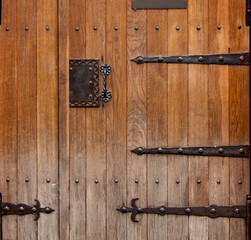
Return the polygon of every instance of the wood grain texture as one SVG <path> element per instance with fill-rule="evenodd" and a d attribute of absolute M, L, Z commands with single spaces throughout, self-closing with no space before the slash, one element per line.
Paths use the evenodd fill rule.
<path fill-rule="evenodd" d="M 147 83 L 147 146 L 167 146 L 167 94 L 168 76 L 167 72 L 168 66 L 167 64 L 148 64 L 146 69 Z M 148 205 L 154 206 L 157 205 L 167 205 L 167 156 L 161 155 L 148 155 L 147 158 Z M 165 37 L 167 34 L 167 11 L 153 10 L 147 12 L 147 56 L 163 55 L 167 55 L 167 46 Z M 166 221 L 162 216 L 154 215 L 148 215 L 148 239 L 167 239 L 167 226 Z M 156 184 L 155 180 L 159 180 L 159 184 Z M 155 30 L 157 25 L 160 30 Z"/>
<path fill-rule="evenodd" d="M 17 56 L 17 67 L 18 89 L 18 163 L 16 167 L 18 168 L 18 197 L 17 201 L 29 204 L 34 204 L 33 200 L 37 198 L 37 119 L 37 31 L 37 4 L 27 0 L 22 0 L 17 2 L 17 47 L 18 51 Z M 34 222 L 32 215 L 22 218 L 18 218 L 18 239 L 25 239 L 29 238 L 33 239 L 37 239 L 37 223 Z M 25 26 L 29 27 L 29 31 L 25 31 Z M 25 182 L 25 178 L 29 178 L 29 182 Z"/>
<path fill-rule="evenodd" d="M 86 126 L 86 112 L 84 108 L 70 108 L 70 119 L 69 123 L 70 141 L 70 207 L 70 239 L 75 240 L 79 239 L 80 236 L 86 236 L 86 195 Z M 77 1 L 70 0 L 70 13 L 69 36 L 69 47 L 70 49 L 69 58 L 85 58 L 86 54 L 86 43 L 85 34 L 86 30 L 85 13 L 85 1 Z M 80 29 L 76 32 L 76 27 Z M 80 181 L 77 184 L 76 181 Z"/>
<path fill-rule="evenodd" d="M 122 0 L 106 0 L 106 63 L 112 67 L 112 72 L 108 79 L 108 89 L 112 91 L 113 96 L 110 102 L 106 104 L 105 108 L 107 119 L 107 190 L 107 234 L 106 239 L 126 239 L 126 233 L 127 229 L 125 216 L 116 210 L 116 209 L 121 203 L 126 201 L 126 181 L 127 177 L 126 170 L 126 140 L 127 134 L 126 130 L 127 124 L 127 94 L 126 41 L 126 1 Z M 114 183 L 116 178 L 119 183 Z M 113 29 L 117 26 L 118 30 Z"/>
<path fill-rule="evenodd" d="M 188 84 L 189 103 L 188 112 L 189 120 L 188 133 L 188 145 L 208 145 L 208 66 L 201 66 L 189 65 Z M 208 1 L 202 0 L 188 1 L 188 42 L 189 46 L 188 51 L 189 54 L 200 54 L 207 53 L 208 49 Z M 189 205 L 203 206 L 208 205 L 208 157 L 189 157 Z M 196 217 L 189 217 L 189 235 L 190 239 L 208 239 L 208 218 L 204 217 L 200 218 Z M 197 184 L 197 180 L 201 180 L 201 184 Z M 198 26 L 200 26 L 200 30 L 196 30 Z"/>
<path fill-rule="evenodd" d="M 0 192 L 2 193 L 4 202 L 17 202 L 17 167 L 16 169 L 17 161 L 17 112 L 17 81 L 16 72 L 17 68 L 16 59 L 17 52 L 16 45 L 16 40 L 17 36 L 16 31 L 16 17 L 17 1 L 6 0 L 8 1 L 2 1 L 2 22 L 0 26 L 0 101 L 0 177 L 1 175 L 0 184 Z M 18 235 L 17 230 L 17 216 L 3 216 L 3 235 L 4 239 L 11 239 L 16 240 Z M 10 182 L 6 182 L 6 177 L 10 177 Z M 5 30 L 8 25 L 9 31 Z"/>
<path fill-rule="evenodd" d="M 86 167 L 87 175 L 87 193 L 86 197 L 87 221 L 86 223 L 87 239 L 105 239 L 107 235 L 107 228 L 106 219 L 107 209 L 106 205 L 107 193 L 106 189 L 107 187 L 107 172 L 106 133 L 106 122 L 105 105 L 98 108 L 86 109 L 86 149 L 87 169 Z M 105 0 L 86 1 L 86 58 L 95 58 L 100 59 L 100 65 L 106 62 L 105 54 L 105 43 L 106 35 L 105 18 L 106 20 L 105 11 Z M 98 27 L 96 31 L 93 28 L 94 26 Z M 99 181 L 96 185 L 95 180 Z"/>
<path fill-rule="evenodd" d="M 69 70 L 69 0 L 59 0 L 58 5 L 58 17 L 59 21 L 58 25 L 59 43 L 59 174 L 59 215 L 60 213 L 59 222 L 59 240 L 68 240 L 70 237 L 70 214 L 69 207 L 70 209 L 69 194 L 69 178 L 70 180 L 69 161 L 69 74 L 68 76 Z"/>
<path fill-rule="evenodd" d="M 249 73 L 248 68 L 236 66 L 231 66 L 229 69 L 230 97 L 230 144 L 241 143 L 249 143 Z M 229 3 L 230 39 L 230 52 L 243 51 L 249 51 L 249 44 L 248 40 L 249 38 L 248 29 L 245 25 L 245 1 L 235 2 L 237 1 L 230 0 Z M 231 158 L 230 163 L 230 204 L 245 204 L 245 198 L 249 190 L 250 179 L 249 164 L 249 159 Z M 245 239 L 245 222 L 241 219 L 230 219 L 230 239 Z M 238 25 L 242 26 L 239 30 Z M 241 180 L 242 184 L 237 183 Z"/>
<path fill-rule="evenodd" d="M 188 66 L 186 65 L 168 64 L 168 131 L 167 129 L 168 136 L 168 146 L 172 147 L 187 146 L 188 142 L 188 82 L 187 72 Z M 169 156 L 168 157 L 168 206 L 187 206 L 188 204 L 188 157 L 186 156 Z M 187 19 L 187 10 L 168 10 L 168 42 L 167 40 L 168 48 L 168 55 L 181 54 L 186 55 L 188 50 Z M 168 216 L 167 224 L 168 232 L 168 239 L 188 239 L 188 217 L 180 216 Z M 175 183 L 177 179 L 181 182 L 179 184 Z M 179 30 L 175 29 L 179 26 Z"/>
<path fill-rule="evenodd" d="M 209 145 L 229 145 L 229 83 L 228 66 L 217 66 L 209 65 L 209 75 L 214 77 L 209 79 Z M 228 0 L 210 0 L 209 9 L 209 53 L 221 53 L 228 52 L 229 44 L 229 19 Z M 223 158 L 209 157 L 209 204 L 225 205 L 229 205 L 229 158 Z M 211 220 L 210 218 L 209 223 L 208 239 L 229 239 L 229 219 L 225 218 Z M 221 26 L 220 30 L 217 26 Z"/>
<path fill-rule="evenodd" d="M 127 0 L 127 77 L 128 81 L 127 86 L 127 173 L 128 177 L 127 182 L 127 199 L 126 204 L 130 204 L 130 200 L 136 197 L 140 198 L 139 205 L 147 205 L 147 180 L 146 157 L 133 154 L 130 151 L 136 147 L 141 146 L 146 146 L 147 142 L 147 117 L 146 94 L 146 66 L 143 65 L 135 67 L 135 64 L 129 60 L 139 55 L 146 55 L 146 10 L 138 11 L 131 10 L 131 0 Z M 139 224 L 132 223 L 129 216 L 127 216 L 127 239 L 147 239 L 148 233 L 147 218 L 146 214 L 141 216 L 138 216 Z M 135 179 L 140 180 L 136 185 Z M 134 29 L 138 26 L 138 30 Z"/>

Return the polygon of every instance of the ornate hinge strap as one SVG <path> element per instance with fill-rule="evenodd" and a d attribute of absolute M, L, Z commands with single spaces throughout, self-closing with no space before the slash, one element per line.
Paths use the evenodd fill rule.
<path fill-rule="evenodd" d="M 247 214 L 246 205 L 219 206 L 215 205 L 211 205 L 203 207 L 204 206 L 186 207 L 169 207 L 165 206 L 153 207 L 145 207 L 147 208 L 138 207 L 135 202 L 139 198 L 135 198 L 131 200 L 131 209 L 130 207 L 126 207 L 124 203 L 120 208 L 116 209 L 122 213 L 131 213 L 131 220 L 134 222 L 139 222 L 136 219 L 137 214 L 155 214 L 163 216 L 166 215 L 177 215 L 198 216 L 206 216 L 212 218 L 224 217 L 241 218 L 246 218 Z"/>
<path fill-rule="evenodd" d="M 171 63 L 192 64 L 207 64 L 228 65 L 249 65 L 250 60 L 249 53 L 247 52 L 242 52 L 240 53 L 233 53 L 219 54 L 197 55 L 187 55 L 167 56 L 163 56 L 147 57 L 139 56 L 133 59 L 130 60 L 137 63 L 137 64 L 150 63 Z"/>
<path fill-rule="evenodd" d="M 132 152 L 138 154 L 138 155 L 147 154 L 165 154 L 188 155 L 207 156 L 211 156 L 232 157 L 240 157 L 247 158 L 249 157 L 250 147 L 249 145 L 237 145 L 233 146 L 214 146 L 192 147 L 173 147 L 175 148 L 167 147 L 160 147 L 150 148 L 138 147 L 132 150 Z"/>

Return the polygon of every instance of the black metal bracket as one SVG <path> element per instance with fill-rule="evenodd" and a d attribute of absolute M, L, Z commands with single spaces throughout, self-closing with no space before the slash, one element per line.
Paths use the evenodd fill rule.
<path fill-rule="evenodd" d="M 251 26 L 251 0 L 246 0 L 246 24 L 247 26 Z"/>
<path fill-rule="evenodd" d="M 147 154 L 163 154 L 184 155 L 189 155 L 206 156 L 210 156 L 231 157 L 235 157 L 248 158 L 249 156 L 250 150 L 250 146 L 248 145 L 237 145 L 233 146 L 214 146 L 192 147 L 173 147 L 175 148 L 167 147 L 162 147 L 150 148 L 138 147 L 132 150 L 132 152 L 138 154 L 138 155 Z"/>
<path fill-rule="evenodd" d="M 164 0 L 166 1 L 160 0 L 132 0 L 132 8 L 135 9 L 186 9 L 187 7 L 187 0 Z"/>
<path fill-rule="evenodd" d="M 37 200 L 34 201 L 36 202 L 34 205 L 30 206 L 22 203 L 18 204 L 6 203 L 2 202 L 2 195 L 0 192 L 0 236 L 1 238 L 0 239 L 2 240 L 2 216 L 7 215 L 19 215 L 21 216 L 29 214 L 34 214 L 35 218 L 34 219 L 36 222 L 40 217 L 40 213 L 44 213 L 48 214 L 53 212 L 55 210 L 49 207 L 41 208 L 40 206 L 40 202 Z"/>
<path fill-rule="evenodd" d="M 1 26 L 2 14 L 2 0 L 0 0 L 0 24 Z"/>
<path fill-rule="evenodd" d="M 237 205 L 223 206 L 211 205 L 207 206 L 183 207 L 169 207 L 165 206 L 153 207 L 147 207 L 143 208 L 136 205 L 137 197 L 131 200 L 131 207 L 126 207 L 124 203 L 120 208 L 116 209 L 122 213 L 131 213 L 131 220 L 134 222 L 138 222 L 135 217 L 139 214 L 155 214 L 163 216 L 166 215 L 176 215 L 199 216 L 206 216 L 212 218 L 224 217 L 233 218 L 246 218 L 249 216 L 250 220 L 250 203 L 248 203 L 250 196 L 247 196 L 247 205 Z"/>
<path fill-rule="evenodd" d="M 110 90 L 107 90 L 107 79 L 106 79 L 108 75 L 110 75 L 112 70 L 110 66 L 106 64 L 104 64 L 101 66 L 101 70 L 100 70 L 102 75 L 103 75 L 104 80 L 103 81 L 103 90 L 100 95 L 100 99 L 104 102 L 106 102 L 106 103 L 111 100 L 112 96 L 112 94 Z"/>
<path fill-rule="evenodd" d="M 130 60 L 138 64 L 149 63 L 170 63 L 191 64 L 207 64 L 228 65 L 247 65 L 248 67 L 250 60 L 249 53 L 247 52 L 243 52 L 239 53 L 233 53 L 221 54 L 199 55 L 187 55 L 169 56 L 165 56 L 147 57 L 139 56 Z"/>

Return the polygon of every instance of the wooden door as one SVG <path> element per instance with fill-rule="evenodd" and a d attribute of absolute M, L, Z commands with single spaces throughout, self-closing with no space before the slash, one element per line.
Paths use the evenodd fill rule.
<path fill-rule="evenodd" d="M 33 199 L 38 199 L 42 206 L 50 206 L 56 210 L 49 215 L 41 215 L 39 222 L 33 222 L 33 215 L 19 216 L 3 216 L 3 240 L 51 239 L 56 240 L 137 239 L 142 240 L 225 239 L 245 240 L 245 219 L 233 218 L 221 218 L 213 219 L 206 217 L 145 214 L 137 214 L 138 223 L 132 222 L 129 214 L 123 214 L 116 210 L 124 203 L 129 207 L 132 198 L 139 198 L 136 204 L 140 207 L 157 207 L 163 205 L 171 207 L 245 204 L 250 184 L 250 163 L 248 158 L 193 156 L 157 154 L 138 155 L 130 151 L 138 147 L 169 147 L 235 145 L 249 144 L 249 66 L 240 66 L 196 64 L 175 64 L 157 63 L 137 64 L 130 60 L 138 56 L 163 56 L 249 52 L 249 30 L 245 23 L 245 0 L 188 0 L 187 9 L 139 10 L 132 9 L 132 0 L 35 0 L 2 0 L 2 9 L 0 31 L 0 189 L 4 202 L 33 204 Z M 74 108 L 69 106 L 69 59 L 100 59 L 100 65 L 109 64 L 113 69 L 107 80 L 107 87 L 112 93 L 112 100 L 95 108 Z M 100 74 L 100 91 L 104 80 Z"/>

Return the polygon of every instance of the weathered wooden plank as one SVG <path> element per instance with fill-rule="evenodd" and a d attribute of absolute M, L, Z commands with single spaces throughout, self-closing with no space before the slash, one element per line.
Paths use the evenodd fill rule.
<path fill-rule="evenodd" d="M 16 61 L 16 40 L 17 36 L 16 31 L 16 11 L 17 5 L 16 1 L 6 0 L 8 1 L 2 1 L 2 20 L 0 28 L 0 103 L 1 104 L 0 111 L 0 174 L 1 178 L 0 183 L 0 188 L 3 195 L 3 201 L 12 202 L 17 202 L 17 94 L 17 85 L 16 70 L 17 66 Z M 17 239 L 17 220 L 16 216 L 5 216 L 3 219 L 3 233 L 4 239 Z M 10 182 L 6 182 L 6 178 L 10 178 Z M 9 31 L 6 31 L 6 27 L 9 27 Z"/>
<path fill-rule="evenodd" d="M 249 70 L 242 67 L 232 66 L 229 67 L 230 95 L 230 144 L 237 143 L 249 143 Z M 230 0 L 229 5 L 230 38 L 230 52 L 235 52 L 241 50 L 249 51 L 249 38 L 248 29 L 245 25 L 245 1 L 237 1 Z M 250 179 L 249 164 L 249 159 L 230 159 L 230 204 L 245 204 L 245 198 L 249 190 Z M 245 222 L 241 219 L 230 219 L 230 239 L 245 239 Z"/>
<path fill-rule="evenodd" d="M 156 64 L 158 65 L 149 64 L 147 67 L 146 77 L 147 75 L 147 90 L 146 94 L 147 98 L 147 146 L 167 146 L 167 87 L 168 83 L 167 78 L 167 64 Z M 147 200 L 148 198 L 148 205 L 154 206 L 157 205 L 167 204 L 167 156 L 155 155 L 149 155 L 147 158 L 147 171 L 148 193 Z M 147 11 L 147 19 L 151 19 L 151 21 L 147 21 L 147 56 L 162 55 L 167 55 L 167 46 L 166 42 L 167 28 L 166 24 L 167 18 L 167 11 L 153 10 Z M 148 239 L 167 239 L 167 229 L 166 220 L 163 221 L 163 217 L 156 215 L 148 215 Z M 155 184 L 157 180 L 159 183 Z"/>
<path fill-rule="evenodd" d="M 208 141 L 208 66 L 201 66 L 189 65 L 188 83 L 189 87 L 188 91 L 189 97 L 189 101 L 188 114 L 189 118 L 188 135 L 188 145 L 207 145 Z M 188 49 L 188 54 L 200 54 L 207 53 L 208 49 L 208 0 L 196 0 L 188 2 Z M 208 205 L 208 157 L 189 157 L 189 205 Z M 201 218 L 195 217 L 189 217 L 189 237 L 192 239 L 208 239 L 208 219 L 205 217 Z M 197 183 L 198 180 L 202 182 Z"/>
<path fill-rule="evenodd" d="M 57 2 L 56 0 L 51 1 L 39 0 L 37 2 L 37 85 L 37 147 L 38 169 L 38 198 L 43 205 L 48 205 L 57 210 L 51 215 L 41 217 L 38 223 L 38 239 L 51 239 L 55 240 L 59 239 L 58 232 L 58 218 L 59 214 L 58 209 L 58 129 L 58 33 Z M 49 30 L 45 28 L 49 25 Z"/>
<path fill-rule="evenodd" d="M 188 142 L 187 140 L 188 132 L 188 99 L 187 66 L 176 65 L 170 64 L 168 67 L 168 132 L 168 146 L 172 147 L 183 146 L 187 146 Z M 188 206 L 188 156 L 168 156 L 168 206 Z M 168 54 L 187 54 L 188 49 L 187 48 L 187 10 L 168 10 L 168 17 Z M 188 217 L 180 216 L 168 216 L 167 224 L 168 232 L 168 239 L 188 239 Z M 177 184 L 176 180 L 180 181 Z"/>
<path fill-rule="evenodd" d="M 69 209 L 70 205 L 69 200 L 69 79 L 68 75 L 69 71 L 69 0 L 59 0 L 58 5 L 58 13 L 59 25 L 58 23 L 59 43 L 59 173 L 59 207 L 58 209 L 60 213 L 59 220 L 59 240 L 68 240 L 70 237 L 70 213 Z"/>
<path fill-rule="evenodd" d="M 86 234 L 85 230 L 86 216 L 85 200 L 86 188 L 86 148 L 85 150 L 86 142 L 86 129 L 85 108 L 70 108 L 70 115 L 69 127 L 70 137 L 70 239 L 79 239 L 82 235 L 84 238 Z M 70 13 L 69 36 L 69 44 L 70 50 L 69 54 L 70 58 L 85 58 L 86 53 L 85 38 L 86 27 L 85 16 L 85 1 L 78 1 L 70 0 Z"/>
<path fill-rule="evenodd" d="M 140 65 L 136 69 L 134 63 L 129 60 L 139 55 L 146 55 L 146 10 L 134 11 L 131 7 L 131 0 L 127 0 L 127 77 L 128 81 L 127 86 L 127 158 L 127 177 L 128 175 L 127 184 L 127 199 L 125 203 L 129 204 L 131 198 L 139 197 L 141 205 L 147 205 L 147 194 L 146 183 L 147 179 L 146 166 L 146 156 L 138 156 L 129 152 L 137 146 L 146 146 L 147 141 L 147 122 L 146 89 L 146 66 Z M 132 223 L 128 215 L 127 219 L 127 239 L 147 239 L 148 232 L 147 220 L 147 216 L 145 215 L 140 216 L 140 223 L 136 224 Z M 138 183 L 134 182 L 138 179 Z"/>
<path fill-rule="evenodd" d="M 126 239 L 126 233 L 127 229 L 126 224 L 126 217 L 117 211 L 116 210 L 120 203 L 126 200 L 126 138 L 127 134 L 126 129 L 127 123 L 126 119 L 127 109 L 127 90 L 126 45 L 126 1 L 122 0 L 106 0 L 106 63 L 112 67 L 112 72 L 108 79 L 108 89 L 112 91 L 113 96 L 110 102 L 106 104 L 107 128 L 107 235 L 106 239 Z M 116 178 L 119 182 L 115 182 Z"/>
<path fill-rule="evenodd" d="M 217 144 L 229 145 L 229 89 L 228 66 L 217 66 L 209 65 L 209 76 L 215 76 L 209 80 L 209 144 L 212 145 L 219 145 Z M 210 0 L 209 9 L 209 53 L 222 53 L 228 51 L 229 43 L 229 22 L 228 0 Z M 225 205 L 229 205 L 229 158 L 221 158 L 209 157 L 209 204 Z M 209 224 L 208 239 L 229 239 L 229 219 L 225 218 L 219 219 L 209 219 Z"/>
<path fill-rule="evenodd" d="M 18 168 L 18 197 L 17 201 L 29 204 L 33 204 L 33 200 L 37 197 L 37 146 L 36 141 L 37 135 L 37 131 L 36 127 L 37 123 L 37 61 L 37 8 L 36 10 L 37 4 L 26 0 L 17 1 L 17 47 L 18 51 L 17 56 L 17 68 L 18 90 L 18 163 L 16 167 Z M 37 225 L 34 221 L 32 215 L 22 218 L 18 218 L 18 239 L 28 239 L 26 238 L 37 239 Z M 24 28 L 28 26 L 28 30 Z M 26 177 L 29 181 L 25 181 Z"/>
<path fill-rule="evenodd" d="M 106 151 L 106 117 L 104 107 L 96 108 L 86 109 L 86 153 L 87 165 L 86 169 L 87 173 L 87 193 L 86 197 L 87 201 L 87 225 L 86 229 L 87 233 L 86 239 L 105 239 L 107 234 L 106 227 L 106 214 L 107 210 L 106 203 L 107 170 Z M 105 38 L 106 34 L 105 29 L 105 21 L 106 17 L 105 6 L 105 0 L 96 0 L 86 2 L 86 22 L 88 23 L 86 26 L 86 58 L 96 58 L 101 60 L 101 65 L 105 60 Z M 94 183 L 97 179 L 98 183 Z"/>

